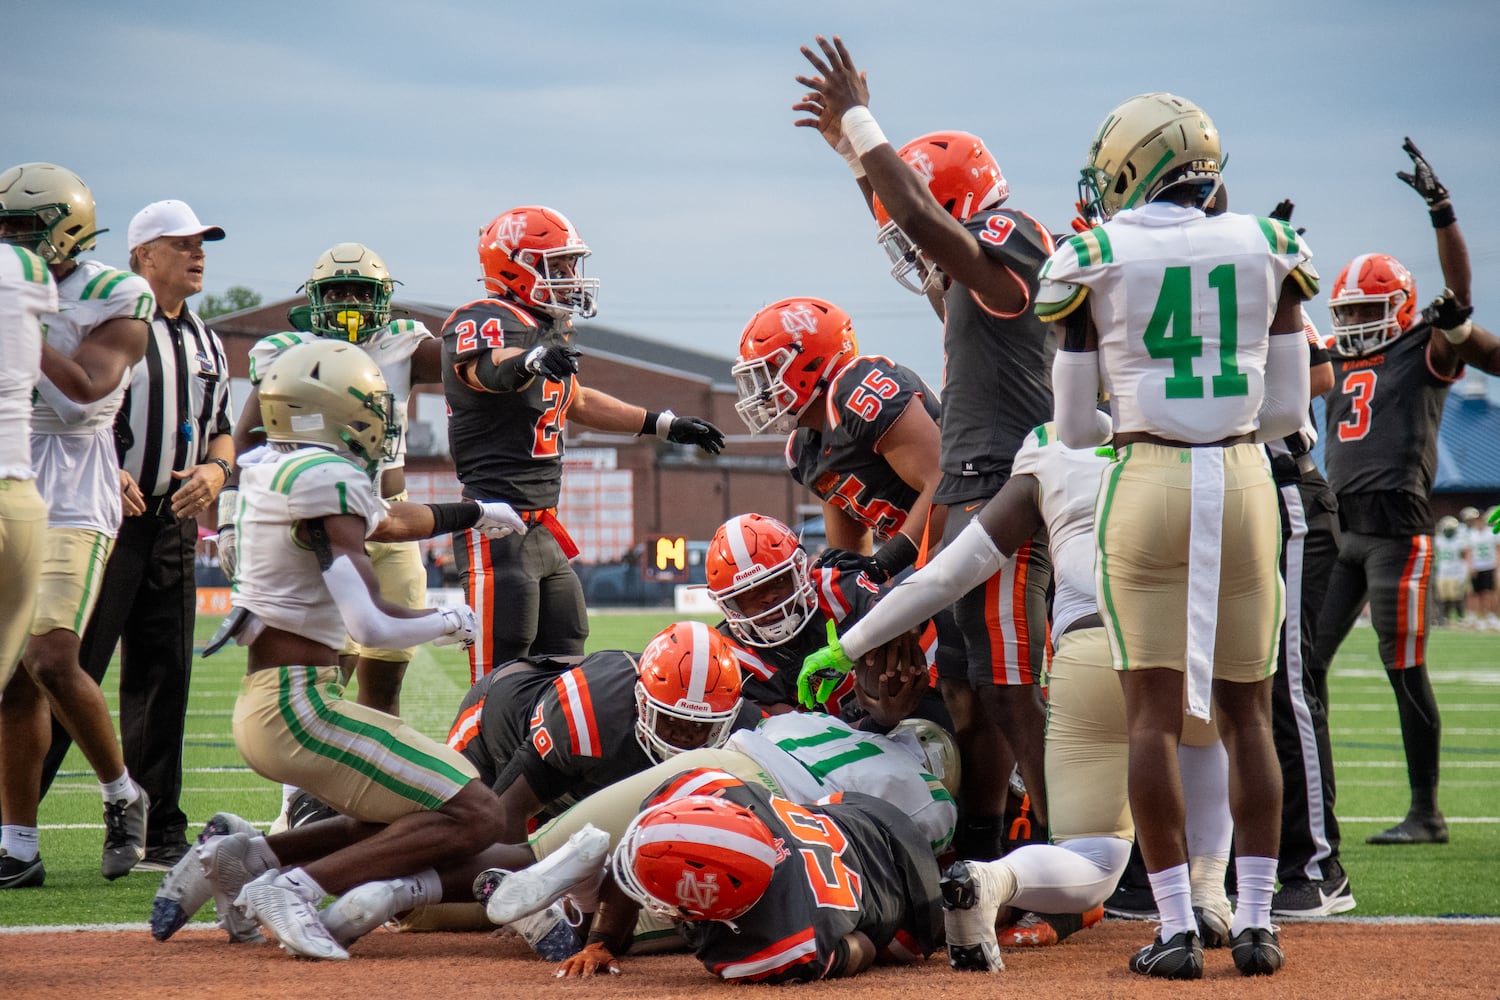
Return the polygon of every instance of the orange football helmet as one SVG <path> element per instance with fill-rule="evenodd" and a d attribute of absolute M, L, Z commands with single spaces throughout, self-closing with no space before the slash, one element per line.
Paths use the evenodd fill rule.
<path fill-rule="evenodd" d="M 1380 349 L 1396 339 L 1414 324 L 1417 312 L 1414 280 L 1408 270 L 1391 255 L 1377 253 L 1360 255 L 1346 265 L 1337 278 L 1329 303 L 1336 352 L 1343 356 L 1360 356 Z"/>
<path fill-rule="evenodd" d="M 638 661 L 638 681 L 635 689 L 638 717 L 635 729 L 637 741 L 648 756 L 659 762 L 689 749 L 721 747 L 727 741 L 731 727 L 741 707 L 741 671 L 727 642 L 717 631 L 700 622 L 678 622 L 659 632 L 649 643 Z"/>
<path fill-rule="evenodd" d="M 835 305 L 815 297 L 786 298 L 762 309 L 753 316 L 742 333 L 736 362 L 732 369 L 739 395 L 736 410 L 753 435 L 769 430 L 785 435 L 795 429 L 799 417 L 825 390 L 832 375 L 859 352 L 850 316 Z"/>
<path fill-rule="evenodd" d="M 584 278 L 584 260 L 592 253 L 565 215 L 542 206 L 522 206 L 500 214 L 481 230 L 478 247 L 483 282 L 487 289 L 560 318 L 575 314 L 584 319 L 595 315 L 599 280 Z"/>
<path fill-rule="evenodd" d="M 744 643 L 758 647 L 774 647 L 792 640 L 811 621 L 818 597 L 809 569 L 807 554 L 790 528 L 773 518 L 755 513 L 733 517 L 716 530 L 704 561 L 708 591 L 721 610 L 733 635 Z"/>
<path fill-rule="evenodd" d="M 732 921 L 746 913 L 759 901 L 769 886 L 777 864 L 787 856 L 767 825 L 749 809 L 717 797 L 694 794 L 649 807 L 629 825 L 616 847 L 612 869 L 619 887 L 649 911 L 672 919 Z"/>
<path fill-rule="evenodd" d="M 925 179 L 931 192 L 944 209 L 960 222 L 965 222 L 975 211 L 1000 205 L 1008 197 L 1009 189 L 997 163 L 979 138 L 966 132 L 944 131 L 923 135 L 901 147 L 899 156 Z M 877 239 L 892 263 L 891 275 L 904 287 L 920 295 L 938 287 L 942 277 L 937 268 L 892 220 L 879 198 L 875 197 L 871 206 L 879 228 Z"/>

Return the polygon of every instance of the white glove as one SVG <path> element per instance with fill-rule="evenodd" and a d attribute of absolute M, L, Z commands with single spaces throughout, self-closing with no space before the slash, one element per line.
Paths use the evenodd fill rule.
<path fill-rule="evenodd" d="M 222 490 L 219 495 L 217 509 L 218 533 L 217 544 L 220 567 L 228 580 L 232 583 L 235 578 L 235 571 L 237 567 L 237 534 L 234 522 L 235 511 L 239 490 L 233 486 Z"/>
<path fill-rule="evenodd" d="M 465 649 L 472 647 L 477 639 L 478 627 L 477 618 L 474 612 L 468 605 L 461 605 L 439 609 L 439 614 L 444 621 L 445 629 L 443 634 L 431 642 L 436 646 L 457 645 Z"/>
<path fill-rule="evenodd" d="M 499 501 L 476 501 L 481 509 L 481 515 L 474 527 L 489 540 L 497 540 L 505 537 L 512 533 L 526 533 L 527 525 L 509 504 Z"/>

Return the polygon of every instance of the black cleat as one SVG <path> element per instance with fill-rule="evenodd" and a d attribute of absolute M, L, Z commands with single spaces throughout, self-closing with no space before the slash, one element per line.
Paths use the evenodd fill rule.
<path fill-rule="evenodd" d="M 1203 974 L 1203 949 L 1197 934 L 1192 931 L 1183 931 L 1164 942 L 1158 936 L 1151 944 L 1140 949 L 1129 961 L 1129 969 L 1135 973 L 1156 978 L 1187 980 L 1201 979 Z"/>
<path fill-rule="evenodd" d="M 1231 943 L 1232 958 L 1237 968 L 1243 976 L 1270 976 L 1284 966 L 1284 954 L 1279 944 L 1279 938 L 1274 928 L 1260 928 L 1250 927 L 1233 937 Z"/>
<path fill-rule="evenodd" d="M 1449 842 L 1449 832 L 1444 816 L 1439 812 L 1424 815 L 1410 814 L 1400 823 L 1393 827 L 1367 838 L 1366 843 L 1375 845 L 1420 844 L 1445 844 Z"/>
<path fill-rule="evenodd" d="M 39 887 L 45 883 L 45 867 L 39 854 L 32 861 L 21 861 L 13 857 L 6 851 L 0 848 L 0 890 Z"/>

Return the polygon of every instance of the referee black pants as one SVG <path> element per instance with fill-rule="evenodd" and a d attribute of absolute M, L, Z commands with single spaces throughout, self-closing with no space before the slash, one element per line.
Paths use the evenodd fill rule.
<path fill-rule="evenodd" d="M 1339 874 L 1340 829 L 1334 813 L 1335 785 L 1326 707 L 1320 695 L 1312 665 L 1318 616 L 1338 551 L 1337 503 L 1323 476 L 1314 467 L 1297 475 L 1277 477 L 1283 546 L 1281 567 L 1286 585 L 1286 613 L 1273 688 L 1273 737 L 1283 776 L 1282 830 L 1278 876 L 1282 883 L 1330 878 Z"/>
<path fill-rule="evenodd" d="M 129 774 L 150 796 L 146 844 L 148 849 L 182 843 L 186 838 L 187 818 L 180 807 L 184 737 L 196 611 L 195 552 L 198 524 L 193 518 L 177 519 L 169 511 L 159 517 L 151 513 L 124 518 L 104 574 L 99 599 L 82 638 L 80 665 L 93 678 L 101 683 L 118 644 L 120 648 L 120 727 L 124 758 Z M 72 740 L 54 718 L 51 745 L 43 767 L 42 794 L 47 791 Z"/>

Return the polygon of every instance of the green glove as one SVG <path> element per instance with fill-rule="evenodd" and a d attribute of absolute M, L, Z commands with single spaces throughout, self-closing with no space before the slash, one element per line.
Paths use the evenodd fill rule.
<path fill-rule="evenodd" d="M 844 652 L 839 642 L 834 622 L 830 619 L 827 623 L 828 645 L 806 657 L 798 677 L 797 694 L 799 702 L 808 709 L 814 709 L 827 701 L 843 678 L 851 671 L 856 664 Z M 815 696 L 812 688 L 814 683 L 817 684 Z"/>
<path fill-rule="evenodd" d="M 1495 511 L 1490 514 L 1488 521 L 1493 533 L 1500 534 L 1500 507 L 1497 507 Z"/>

